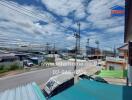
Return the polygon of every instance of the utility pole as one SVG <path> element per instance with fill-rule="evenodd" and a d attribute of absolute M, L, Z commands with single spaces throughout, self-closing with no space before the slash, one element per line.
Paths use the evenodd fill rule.
<path fill-rule="evenodd" d="M 74 73 L 74 83 L 76 83 L 78 79 L 77 78 L 77 74 L 76 76 L 77 72 L 76 74 L 77 64 L 77 54 L 80 54 L 80 25 L 82 24 L 78 23 L 77 25 L 79 29 L 79 31 L 78 32 L 74 34 L 75 39 L 76 37 L 75 50 L 75 60 Z"/>
<path fill-rule="evenodd" d="M 98 64 L 98 60 L 99 48 L 99 41 L 96 40 L 95 42 L 97 46 L 97 52 L 96 50 L 97 56 L 97 66 Z"/>
<path fill-rule="evenodd" d="M 56 65 L 55 56 L 55 47 L 56 49 L 55 44 L 54 42 L 53 51 L 53 55 L 54 65 Z"/>
<path fill-rule="evenodd" d="M 114 50 L 113 48 L 114 52 L 114 57 L 116 57 L 116 48 L 114 44 Z"/>
<path fill-rule="evenodd" d="M 74 83 L 78 82 L 77 81 L 76 71 L 77 67 L 77 60 L 78 48 L 78 38 L 80 37 L 79 34 L 75 33 L 74 35 L 76 39 L 75 48 L 75 60 L 74 73 Z"/>
<path fill-rule="evenodd" d="M 75 48 L 75 61 L 74 72 L 75 72 L 74 75 L 75 77 L 76 73 L 77 62 L 77 58 L 78 48 L 78 42 L 79 34 L 75 33 L 74 35 L 76 39 Z"/>
<path fill-rule="evenodd" d="M 77 41 L 78 41 L 77 44 L 78 52 L 80 55 L 80 25 L 81 27 L 80 21 L 78 24 L 77 22 L 78 30 L 78 34 Z"/>
<path fill-rule="evenodd" d="M 89 50 L 89 43 L 90 39 L 88 38 L 87 40 L 86 51 L 87 58 L 90 52 L 91 55 L 91 50 Z"/>
<path fill-rule="evenodd" d="M 48 55 L 49 52 L 49 43 L 47 41 L 46 46 L 46 51 Z"/>
<path fill-rule="evenodd" d="M 90 39 L 88 37 L 87 42 L 87 46 L 89 46 L 89 43 Z"/>

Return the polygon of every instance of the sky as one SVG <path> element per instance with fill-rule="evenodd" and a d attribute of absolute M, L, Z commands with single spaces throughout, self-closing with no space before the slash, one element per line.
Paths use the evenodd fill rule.
<path fill-rule="evenodd" d="M 122 44 L 123 44 L 124 38 L 124 16 L 120 17 L 112 17 L 111 14 L 111 7 L 116 6 L 114 5 L 119 5 L 124 7 L 125 3 L 123 2 L 126 0 L 0 0 L 0 46 L 17 47 L 18 45 L 18 47 L 22 45 L 39 46 L 44 46 L 47 42 L 52 45 L 54 42 L 56 45 L 56 47 L 61 48 L 65 48 L 70 49 L 74 47 L 75 45 L 75 40 L 74 33 L 78 32 L 78 28 L 77 23 L 81 22 L 81 48 L 85 48 L 88 37 L 90 40 L 90 45 L 92 46 L 96 46 L 95 41 L 98 40 L 100 44 L 100 48 L 103 48 L 110 49 L 114 47 L 114 45 L 117 47 Z"/>

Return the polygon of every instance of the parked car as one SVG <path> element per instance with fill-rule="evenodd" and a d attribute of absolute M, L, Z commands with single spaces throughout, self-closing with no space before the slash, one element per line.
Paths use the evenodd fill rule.
<path fill-rule="evenodd" d="M 73 84 L 74 86 L 74 78 L 73 74 L 60 74 L 56 76 L 54 76 L 47 81 L 44 86 L 42 90 L 44 94 L 47 98 L 49 98 L 53 97 L 53 96 L 58 94 L 59 93 L 72 86 Z"/>
<path fill-rule="evenodd" d="M 24 60 L 23 63 L 24 66 L 31 67 L 34 65 L 33 63 L 27 60 Z"/>
<path fill-rule="evenodd" d="M 28 62 L 27 65 L 28 67 L 32 67 L 33 65 L 33 63 L 32 62 Z"/>

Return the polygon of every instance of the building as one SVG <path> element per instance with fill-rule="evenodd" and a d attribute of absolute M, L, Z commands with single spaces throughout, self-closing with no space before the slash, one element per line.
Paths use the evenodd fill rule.
<path fill-rule="evenodd" d="M 124 41 L 126 43 L 131 40 L 132 40 L 132 12 L 131 14 L 132 10 L 132 0 L 126 0 L 126 5 L 125 18 L 125 28 Z"/>
<path fill-rule="evenodd" d="M 89 59 L 97 59 L 98 58 L 99 59 L 103 57 L 103 56 L 100 49 L 94 48 L 96 47 L 86 46 L 86 55 L 88 58 Z"/>
<path fill-rule="evenodd" d="M 86 46 L 86 55 L 89 56 L 95 55 L 96 51 L 96 48 L 90 46 Z"/>
<path fill-rule="evenodd" d="M 36 65 L 40 65 L 44 60 L 43 57 L 29 57 L 28 60 L 32 62 L 32 63 Z"/>
<path fill-rule="evenodd" d="M 6 54 L 0 54 L 0 65 L 7 67 L 9 67 L 14 64 L 16 64 L 20 66 L 22 66 L 22 65 L 18 57 L 16 56 L 14 55 L 16 54 L 8 53 Z"/>
<path fill-rule="evenodd" d="M 128 59 L 128 44 L 127 43 L 122 46 L 118 48 L 119 53 L 119 57 L 122 58 Z"/>
<path fill-rule="evenodd" d="M 106 57 L 113 57 L 114 56 L 114 52 L 113 51 L 103 50 L 102 53 L 103 56 Z"/>
<path fill-rule="evenodd" d="M 19 60 L 18 59 L 18 57 L 17 57 L 13 54 L 0 54 L 0 62 L 11 62 Z"/>
<path fill-rule="evenodd" d="M 16 53 L 15 56 L 18 57 L 20 61 L 27 60 L 28 59 L 28 55 L 30 54 L 22 53 Z"/>
<path fill-rule="evenodd" d="M 107 70 L 125 70 L 126 68 L 126 64 L 127 64 L 125 60 L 126 59 L 115 58 L 111 57 L 107 57 L 106 60 L 106 65 L 105 66 Z"/>

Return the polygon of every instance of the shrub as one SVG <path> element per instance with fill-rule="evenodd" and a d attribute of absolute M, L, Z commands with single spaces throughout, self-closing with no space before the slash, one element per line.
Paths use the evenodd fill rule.
<path fill-rule="evenodd" d="M 17 64 L 13 64 L 11 65 L 9 70 L 14 70 L 19 69 L 19 66 Z"/>
<path fill-rule="evenodd" d="M 3 70 L 4 69 L 4 65 L 0 65 L 0 70 Z"/>
<path fill-rule="evenodd" d="M 54 62 L 54 58 L 49 57 L 44 61 L 47 62 Z"/>

